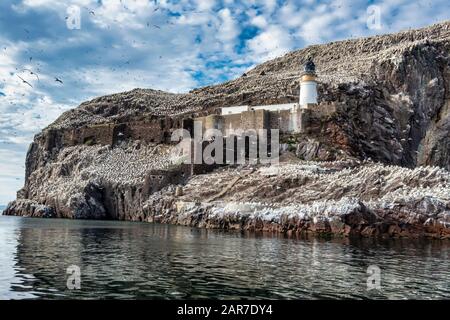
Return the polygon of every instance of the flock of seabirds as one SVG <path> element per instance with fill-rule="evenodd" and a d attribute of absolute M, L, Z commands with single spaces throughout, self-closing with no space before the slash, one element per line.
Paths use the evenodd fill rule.
<path fill-rule="evenodd" d="M 30 86 L 28 87 L 34 88 L 34 87 L 30 80 L 27 80 L 27 75 L 35 77 L 38 82 L 40 82 L 39 72 L 41 71 L 39 67 L 41 65 L 38 63 L 35 71 L 30 68 L 23 68 L 17 67 L 15 68 L 16 72 L 15 75 L 23 85 Z M 64 82 L 59 76 L 54 76 L 54 81 L 63 86 Z M 95 11 L 87 7 L 83 7 L 90 15 L 95 16 Z M 156 24 L 151 24 L 150 22 L 146 22 L 147 27 L 152 26 L 157 29 L 161 29 L 161 26 Z M 130 65 L 131 61 L 127 59 L 123 64 L 118 66 L 117 68 L 123 67 L 123 65 Z M 27 39 L 30 39 L 30 30 L 26 28 L 23 29 L 27 35 Z M 29 58 L 29 62 L 32 63 L 34 57 L 30 56 Z M 0 91 L 0 96 L 6 96 L 6 94 Z M 160 7 L 156 7 L 153 12 L 160 10 Z M 174 23 L 167 20 L 167 24 L 173 25 Z M 2 50 L 6 51 L 8 49 L 5 45 Z M 127 6 L 123 4 L 123 8 L 128 10 Z M 116 70 L 116 68 L 111 68 L 112 72 Z M 91 50 L 86 50 L 87 55 Z M 66 16 L 64 20 L 66 20 L 70 17 Z M 162 60 L 163 55 L 158 57 Z M 132 41 L 136 44 L 136 39 Z M 40 53 L 43 53 L 43 50 L 40 50 Z M 3 79 L 3 82 L 6 82 L 6 79 Z M 106 45 L 103 49 L 107 49 Z M 125 57 L 125 54 L 120 57 Z M 118 22 L 116 19 L 114 22 Z M 98 59 L 102 59 L 99 56 Z M 15 104 L 13 101 L 11 104 Z M 76 85 L 77 81 L 74 82 Z M 126 73 L 129 75 L 129 72 Z M 142 43 L 145 44 L 145 42 Z"/>

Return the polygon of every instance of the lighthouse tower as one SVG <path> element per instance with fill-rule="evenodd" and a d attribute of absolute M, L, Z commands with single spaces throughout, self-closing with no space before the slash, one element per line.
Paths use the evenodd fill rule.
<path fill-rule="evenodd" d="M 317 86 L 316 78 L 315 65 L 310 57 L 304 65 L 304 69 L 301 75 L 300 90 L 300 99 L 299 103 L 301 108 L 308 108 L 308 106 L 312 104 L 315 105 L 318 103 Z"/>

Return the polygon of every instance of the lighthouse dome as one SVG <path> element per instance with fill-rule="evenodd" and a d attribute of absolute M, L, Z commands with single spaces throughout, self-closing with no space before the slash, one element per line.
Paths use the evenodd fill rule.
<path fill-rule="evenodd" d="M 310 59 L 308 59 L 306 63 L 305 63 L 303 67 L 304 69 L 304 73 L 310 74 L 314 74 L 315 72 L 315 66 L 314 62 Z"/>

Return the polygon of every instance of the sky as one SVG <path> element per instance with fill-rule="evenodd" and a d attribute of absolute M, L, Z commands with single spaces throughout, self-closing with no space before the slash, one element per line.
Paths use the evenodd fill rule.
<path fill-rule="evenodd" d="M 449 0 L 418 1 L 410 0 L 371 1 L 355 0 L 249 0 L 245 1 L 225 0 L 80 0 L 65 1 L 44 0 L 0 0 L 0 205 L 15 199 L 15 192 L 23 186 L 25 154 L 34 135 L 53 121 L 63 112 L 77 106 L 82 102 L 98 96 L 140 88 L 152 88 L 178 93 L 236 78 L 259 63 L 309 45 L 339 40 L 394 32 L 428 25 L 450 19 Z"/>

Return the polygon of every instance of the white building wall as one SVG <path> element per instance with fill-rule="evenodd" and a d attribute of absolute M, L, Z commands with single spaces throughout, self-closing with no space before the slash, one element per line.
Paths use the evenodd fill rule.
<path fill-rule="evenodd" d="M 317 83 L 314 81 L 303 81 L 301 82 L 300 93 L 300 106 L 305 106 L 308 104 L 317 104 L 318 102 L 317 89 Z"/>
<path fill-rule="evenodd" d="M 238 114 L 249 110 L 249 106 L 245 105 L 246 106 L 237 106 L 222 108 L 221 111 L 221 115 Z"/>
<path fill-rule="evenodd" d="M 284 104 L 268 105 L 255 106 L 251 106 L 250 109 L 258 110 L 263 109 L 269 111 L 288 110 L 289 110 L 293 109 L 296 104 L 297 103 L 292 103 L 288 104 Z"/>
<path fill-rule="evenodd" d="M 269 111 L 287 110 L 291 110 L 298 105 L 295 103 L 290 103 L 288 104 L 264 105 L 256 106 L 237 106 L 222 108 L 221 111 L 221 115 L 237 114 L 241 113 L 245 111 L 254 110 L 259 110 L 263 109 Z"/>

